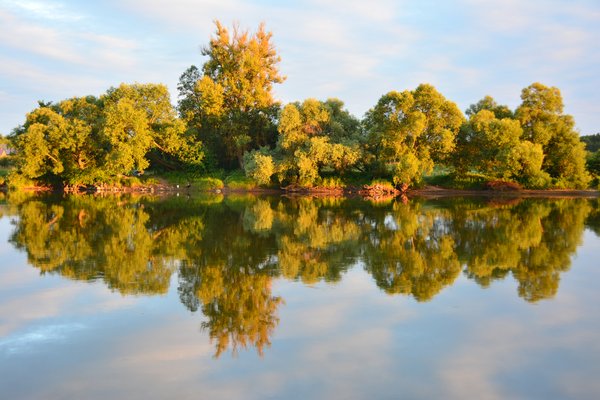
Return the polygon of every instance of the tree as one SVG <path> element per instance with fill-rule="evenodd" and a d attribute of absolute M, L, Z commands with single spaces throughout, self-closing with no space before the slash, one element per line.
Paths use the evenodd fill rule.
<path fill-rule="evenodd" d="M 541 171 L 542 164 L 544 157 L 542 146 L 522 139 L 523 131 L 519 121 L 509 118 L 498 118 L 490 109 L 482 108 L 476 114 L 470 114 L 469 121 L 462 126 L 457 139 L 457 147 L 454 157 L 454 166 L 459 173 L 463 174 L 470 171 L 477 171 L 493 178 L 509 180 L 517 180 L 528 185 L 538 187 L 543 187 L 549 182 L 549 176 Z M 496 104 L 489 96 L 486 101 L 490 104 Z M 469 110 L 473 111 L 479 107 L 473 104 Z M 482 105 L 483 100 L 476 104 Z"/>
<path fill-rule="evenodd" d="M 24 125 L 15 129 L 11 137 L 16 148 L 17 160 L 17 170 L 27 178 L 32 179 L 40 178 L 57 184 L 70 185 L 93 183 L 98 178 L 101 161 L 101 141 L 99 136 L 101 116 L 101 104 L 95 97 L 90 96 L 83 98 L 73 98 L 54 104 L 40 102 L 40 106 L 27 115 Z"/>
<path fill-rule="evenodd" d="M 559 89 L 555 87 L 548 87 L 538 83 L 534 83 L 523 89 L 521 96 L 522 102 L 515 113 L 522 126 L 525 139 L 542 146 L 545 156 L 543 168 L 551 177 L 556 179 L 556 186 L 567 187 L 585 188 L 591 179 L 585 168 L 585 152 L 584 145 L 579 139 L 578 133 L 574 129 L 574 119 L 569 115 L 563 114 L 563 100 Z"/>
<path fill-rule="evenodd" d="M 148 155 L 153 150 L 157 151 L 151 159 L 174 170 L 174 165 L 169 163 L 169 159 L 174 159 L 184 163 L 195 165 L 200 165 L 203 155 L 201 144 L 186 134 L 184 123 L 176 117 L 174 109 L 170 102 L 170 95 L 165 85 L 159 84 L 137 84 L 129 85 L 123 84 L 116 88 L 111 88 L 102 99 L 105 105 L 104 112 L 105 122 L 102 133 L 109 146 L 106 158 L 107 167 L 113 174 L 125 174 L 133 170 L 145 170 L 149 165 Z"/>
<path fill-rule="evenodd" d="M 447 100 L 431 85 L 421 84 L 413 91 L 391 92 L 381 97 L 376 106 L 368 112 L 365 118 L 365 124 L 368 134 L 367 150 L 370 156 L 371 166 L 376 173 L 385 174 L 391 172 L 395 184 L 410 184 L 419 181 L 424 173 L 431 171 L 435 162 L 446 162 L 455 145 L 455 137 L 464 119 L 456 104 Z"/>
<path fill-rule="evenodd" d="M 322 169 L 327 168 L 342 174 L 356 164 L 359 160 L 361 155 L 356 137 L 359 133 L 359 125 L 343 107 L 343 103 L 336 99 L 330 99 L 326 102 L 322 102 L 315 99 L 307 99 L 301 103 L 291 103 L 285 106 L 281 112 L 278 128 L 279 136 L 274 156 L 278 161 L 277 171 L 280 182 L 291 182 L 306 186 L 311 186 L 317 183 L 321 176 Z"/>
<path fill-rule="evenodd" d="M 498 105 L 494 98 L 490 96 L 486 96 L 478 102 L 469 106 L 470 107 L 466 110 L 466 114 L 468 117 L 472 117 L 480 111 L 485 110 L 491 111 L 497 119 L 514 118 L 514 113 L 505 105 Z"/>
<path fill-rule="evenodd" d="M 190 67 L 181 77 L 179 87 L 181 99 L 179 105 L 180 114 L 199 128 L 200 139 L 208 143 L 221 165 L 230 167 L 236 164 L 241 167 L 244 151 L 262 146 L 274 144 L 275 136 L 274 124 L 278 109 L 278 104 L 274 99 L 272 93 L 273 84 L 281 83 L 285 78 L 279 73 L 278 64 L 280 59 L 272 43 L 272 34 L 261 24 L 253 36 L 234 25 L 232 34 L 220 22 L 216 21 L 216 33 L 201 53 L 209 58 L 202 67 L 202 77 L 194 66 Z"/>
<path fill-rule="evenodd" d="M 580 136 L 580 140 L 584 143 L 588 152 L 597 152 L 600 148 L 600 133 L 595 133 L 597 134 L 590 135 Z"/>

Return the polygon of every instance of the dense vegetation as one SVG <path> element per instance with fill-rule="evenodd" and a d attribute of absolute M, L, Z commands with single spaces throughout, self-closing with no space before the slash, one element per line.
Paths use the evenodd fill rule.
<path fill-rule="evenodd" d="M 148 169 L 161 172 L 176 171 L 195 176 L 243 169 L 250 182 L 262 185 L 340 186 L 352 182 L 385 179 L 397 186 L 420 185 L 427 176 L 437 175 L 438 182 L 457 186 L 459 182 L 495 180 L 514 182 L 529 188 L 586 188 L 600 169 L 600 155 L 586 155 L 584 143 L 580 141 L 573 118 L 563 113 L 563 102 L 559 89 L 534 83 L 521 91 L 521 103 L 515 111 L 498 104 L 489 95 L 467 108 L 465 117 L 457 105 L 426 83 L 412 90 L 386 92 L 361 120 L 348 113 L 340 99 L 308 99 L 283 106 L 273 98 L 272 88 L 285 80 L 278 68 L 280 59 L 272 43 L 272 35 L 261 25 L 254 34 L 235 28 L 231 31 L 217 22 L 215 34 L 201 53 L 208 58 L 202 67 L 191 66 L 180 77 L 178 106 L 172 106 L 167 88 L 159 84 L 122 84 L 99 97 L 89 96 L 48 103 L 42 102 L 10 136 L 11 146 L 16 150 L 15 167 L 9 178 L 13 185 L 28 181 L 64 187 L 96 186 L 117 184 L 128 176 L 141 174 Z"/>

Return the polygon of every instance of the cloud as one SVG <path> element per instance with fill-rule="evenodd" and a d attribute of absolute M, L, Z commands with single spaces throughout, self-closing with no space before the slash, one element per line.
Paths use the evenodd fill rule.
<path fill-rule="evenodd" d="M 44 19 L 70 22 L 82 20 L 85 16 L 74 13 L 66 8 L 64 4 L 48 1 L 40 2 L 42 1 L 20 0 L 5 0 L 1 3 L 16 11 L 21 12 L 30 16 Z"/>
<path fill-rule="evenodd" d="M 0 9 L 0 45 L 12 48 L 20 52 L 24 52 L 62 62 L 91 68 L 132 69 L 137 63 L 134 55 L 139 45 L 135 40 L 122 38 L 105 34 L 98 34 L 79 29 L 75 26 L 70 28 L 49 27 L 43 24 L 25 19 Z"/>
<path fill-rule="evenodd" d="M 599 77 L 595 72 L 600 64 L 600 10 L 594 1 L 508 1 L 491 3 L 483 0 L 463 0 L 457 3 L 338 0 L 291 2 L 224 0 L 170 0 L 167 7 L 163 0 L 125 0 L 92 5 L 68 5 L 55 1 L 12 1 L 0 3 L 0 46 L 6 55 L 4 60 L 26 64 L 51 75 L 53 71 L 68 74 L 80 81 L 89 76 L 115 86 L 123 81 L 157 81 L 167 83 L 175 99 L 178 76 L 191 64 L 200 65 L 203 61 L 199 49 L 214 31 L 213 19 L 218 19 L 228 26 L 236 21 L 252 30 L 262 21 L 274 33 L 273 42 L 282 58 L 281 72 L 289 78 L 283 85 L 277 85 L 275 92 L 283 102 L 314 98 L 338 97 L 345 101 L 350 111 L 359 116 L 375 104 L 380 96 L 388 91 L 410 89 L 423 82 L 431 83 L 463 109 L 487 93 L 512 107 L 518 106 L 520 89 L 535 81 L 559 87 L 565 94 L 565 104 L 585 132 L 595 132 L 598 124 L 598 94 L 588 89 L 600 85 Z M 5 105 L 3 113 L 13 112 L 21 115 L 28 111 L 22 103 Z M 64 92 L 57 89 L 52 100 L 59 100 Z M 88 85 L 83 84 L 80 93 L 85 95 Z M 11 75 L 6 77 L 7 83 L 16 82 Z M 0 90 L 7 91 L 8 84 L 0 86 Z M 578 107 L 587 103 L 586 111 Z"/>

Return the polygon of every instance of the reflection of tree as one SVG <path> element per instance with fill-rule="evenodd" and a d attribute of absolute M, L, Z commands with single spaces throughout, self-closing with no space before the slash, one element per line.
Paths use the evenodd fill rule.
<path fill-rule="evenodd" d="M 486 287 L 492 280 L 504 277 L 510 271 L 519 283 L 518 294 L 529 302 L 553 297 L 557 291 L 561 272 L 567 271 L 570 266 L 570 259 L 580 242 L 586 216 L 589 212 L 589 203 L 585 200 L 564 200 L 546 201 L 526 200 L 515 206 L 491 207 L 467 211 L 457 209 L 453 222 L 453 230 L 457 245 L 457 252 L 467 265 L 467 275 Z"/>
<path fill-rule="evenodd" d="M 202 326 L 209 331 L 210 336 L 216 343 L 216 358 L 230 345 L 234 352 L 239 348 L 245 348 L 249 345 L 254 346 L 261 355 L 264 347 L 270 345 L 270 337 L 279 320 L 276 315 L 277 308 L 283 299 L 271 295 L 271 277 L 267 275 L 248 273 L 240 273 L 233 268 L 225 268 L 221 265 L 205 268 L 197 293 L 203 304 L 202 310 L 207 319 Z"/>
<path fill-rule="evenodd" d="M 586 226 L 594 232 L 598 236 L 600 236 L 600 199 L 596 199 L 590 202 L 592 208 L 587 218 L 586 222 Z"/>
<path fill-rule="evenodd" d="M 422 210 L 419 204 L 410 205 L 395 203 L 391 212 L 378 215 L 368 226 L 373 226 L 373 232 L 369 233 L 365 247 L 365 262 L 367 271 L 372 274 L 378 286 L 390 294 L 396 293 L 411 294 L 419 301 L 429 300 L 446 286 L 452 284 L 461 271 L 461 267 L 453 248 L 454 240 L 446 228 L 447 214 L 437 210 Z"/>
<path fill-rule="evenodd" d="M 195 311 L 200 307 L 207 320 L 202 324 L 216 345 L 215 357 L 219 355 L 228 348 L 235 352 L 238 348 L 255 347 L 261 355 L 264 347 L 270 345 L 270 336 L 278 323 L 277 309 L 282 299 L 271 294 L 271 279 L 277 274 L 274 256 L 274 241 L 260 217 L 262 211 L 269 215 L 271 209 L 267 202 L 262 203 L 253 198 L 238 197 L 230 200 L 226 206 L 222 204 L 212 206 L 209 213 L 205 214 L 203 237 L 201 245 L 202 251 L 182 262 L 179 272 L 179 289 L 180 299 L 190 310 Z M 246 232 L 244 228 L 249 225 L 255 227 L 257 232 Z M 259 217 L 251 217 L 252 210 L 258 211 Z"/>
<path fill-rule="evenodd" d="M 17 216 L 11 242 L 17 247 L 26 251 L 31 264 L 43 272 L 80 280 L 102 279 L 109 287 L 124 294 L 158 294 L 167 292 L 173 272 L 177 272 L 179 299 L 191 311 L 201 310 L 206 319 L 203 325 L 216 345 L 216 356 L 229 349 L 253 347 L 260 353 L 270 344 L 270 337 L 278 323 L 277 310 L 283 299 L 271 293 L 271 279 L 280 276 L 308 283 L 338 281 L 349 267 L 360 261 L 385 293 L 410 295 L 419 301 L 429 301 L 445 287 L 453 283 L 463 268 L 467 277 L 484 287 L 511 274 L 519 283 L 518 294 L 529 302 L 551 297 L 557 293 L 561 273 L 569 269 L 570 261 L 580 241 L 585 224 L 594 227 L 598 206 L 598 200 L 530 200 L 488 203 L 467 200 L 393 202 L 374 206 L 366 202 L 351 199 L 257 198 L 250 196 L 202 199 L 169 198 L 160 200 L 151 198 L 78 196 L 62 198 L 9 194 L 2 212 Z"/>
<path fill-rule="evenodd" d="M 350 216 L 343 214 L 344 208 L 339 207 L 333 208 L 325 207 L 321 200 L 297 199 L 293 203 L 278 213 L 278 219 L 281 230 L 276 234 L 278 238 L 278 257 L 281 274 L 288 279 L 300 279 L 306 283 L 314 283 L 321 279 L 329 281 L 337 281 L 341 279 L 341 274 L 352 262 L 360 234 L 360 227 Z"/>
<path fill-rule="evenodd" d="M 23 202 L 19 207 L 19 221 L 11 240 L 18 247 L 26 250 L 30 262 L 44 272 L 58 273 L 69 278 L 85 280 L 101 278 L 111 287 L 123 293 L 165 293 L 168 288 L 169 280 L 172 270 L 165 255 L 155 251 L 160 245 L 161 238 L 146 228 L 150 215 L 137 203 L 129 203 L 125 200 L 116 201 L 110 198 L 73 197 L 60 201 L 53 200 L 47 201 L 33 200 Z"/>

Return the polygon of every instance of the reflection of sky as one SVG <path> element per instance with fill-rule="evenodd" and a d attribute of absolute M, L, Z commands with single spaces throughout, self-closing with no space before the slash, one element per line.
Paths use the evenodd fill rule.
<path fill-rule="evenodd" d="M 280 322 L 262 359 L 252 349 L 214 359 L 214 348 L 201 328 L 202 314 L 189 312 L 180 304 L 174 279 L 166 297 L 124 297 L 99 283 L 76 282 L 50 275 L 39 277 L 37 270 L 28 266 L 24 254 L 14 251 L 6 241 L 11 228 L 6 218 L 0 221 L 0 366 L 4 398 L 154 398 L 189 397 L 219 399 L 246 398 L 482 398 L 595 398 L 600 392 L 596 378 L 600 370 L 600 345 L 597 340 L 600 325 L 597 284 L 600 274 L 597 264 L 600 239 L 587 230 L 570 271 L 561 275 L 560 289 L 554 299 L 531 304 L 517 296 L 517 283 L 510 277 L 484 289 L 461 276 L 454 285 L 446 288 L 430 302 L 418 303 L 410 297 L 385 295 L 358 264 L 337 283 L 307 286 L 295 281 L 275 280 L 272 294 L 282 296 L 286 303 L 279 308 Z"/>
<path fill-rule="evenodd" d="M 22 333 L 18 333 L 11 335 L 4 339 L 0 340 L 0 353 L 14 354 L 31 351 L 34 347 L 39 346 L 52 345 L 53 342 L 64 342 L 70 335 L 75 334 L 84 328 L 83 324 L 71 323 L 73 324 L 50 325 L 46 325 L 39 327 L 34 330 Z"/>

